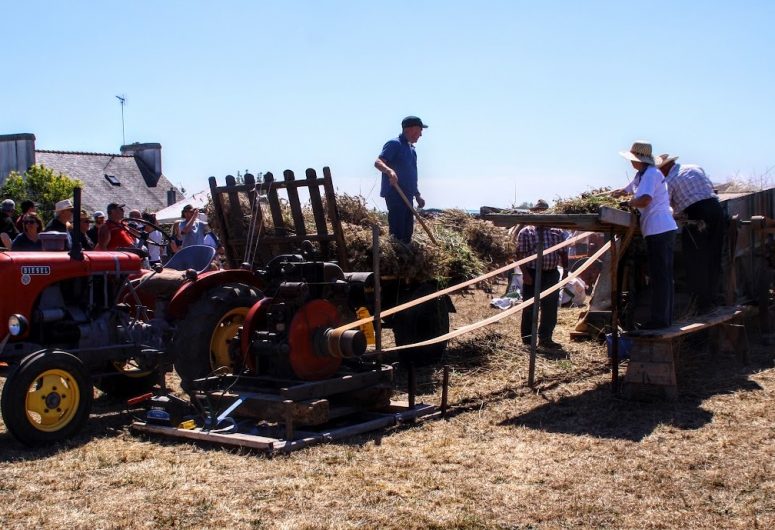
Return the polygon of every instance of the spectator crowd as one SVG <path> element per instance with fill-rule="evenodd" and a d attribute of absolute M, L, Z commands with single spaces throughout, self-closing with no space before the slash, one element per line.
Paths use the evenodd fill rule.
<path fill-rule="evenodd" d="M 54 233 L 65 234 L 65 250 L 72 248 L 72 239 L 77 232 L 83 251 L 110 251 L 125 248 L 141 249 L 146 257 L 146 267 L 162 264 L 183 248 L 194 245 L 208 245 L 216 250 L 213 268 L 225 268 L 225 251 L 216 234 L 210 230 L 208 223 L 201 218 L 199 210 L 188 203 L 182 210 L 181 218 L 172 225 L 171 236 L 167 237 L 160 231 L 155 214 L 132 209 L 125 218 L 125 204 L 109 203 L 105 211 L 96 211 L 92 214 L 83 209 L 79 212 L 77 226 L 74 226 L 74 207 L 71 199 L 65 199 L 56 203 L 52 220 L 44 227 L 34 202 L 28 200 L 22 201 L 18 210 L 14 200 L 7 198 L 2 201 L 0 208 L 0 247 L 14 251 L 44 251 L 41 233 Z"/>

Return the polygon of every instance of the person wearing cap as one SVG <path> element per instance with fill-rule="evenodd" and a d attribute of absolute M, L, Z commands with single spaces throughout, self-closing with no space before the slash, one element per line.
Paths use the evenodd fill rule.
<path fill-rule="evenodd" d="M 80 213 L 79 222 L 79 233 L 81 245 L 83 250 L 88 251 L 94 250 L 96 246 L 95 242 L 89 237 L 88 233 L 90 225 L 90 217 L 87 211 L 82 209 Z"/>
<path fill-rule="evenodd" d="M 23 218 L 25 214 L 30 213 L 37 213 L 37 205 L 32 201 L 27 199 L 21 202 L 21 213 L 18 217 L 16 221 L 16 227 L 19 232 L 21 232 L 24 230 L 23 225 Z"/>
<path fill-rule="evenodd" d="M 713 184 L 700 166 L 688 164 L 679 164 L 675 162 L 679 157 L 663 153 L 658 159 L 657 164 L 665 179 L 674 213 L 678 215 L 684 215 L 691 221 L 683 226 L 681 233 L 681 244 L 689 289 L 697 305 L 696 309 L 701 315 L 713 309 L 720 294 L 721 265 L 723 244 L 724 211 L 713 188 Z"/>
<path fill-rule="evenodd" d="M 552 336 L 556 326 L 559 301 L 559 290 L 541 299 L 540 304 L 538 335 L 538 346 L 553 349 L 561 348 L 561 345 L 553 341 Z M 558 266 L 562 266 L 564 278 L 568 273 L 568 250 L 565 248 L 542 255 L 541 281 L 538 292 L 542 292 L 559 282 L 561 278 Z M 526 225 L 517 233 L 517 258 L 522 259 L 533 255 L 537 252 L 538 240 L 538 229 L 533 225 Z M 531 299 L 535 296 L 536 260 L 519 266 L 522 272 L 522 292 L 524 301 Z M 522 311 L 521 322 L 521 339 L 524 344 L 531 344 L 533 321 L 533 312 L 531 307 Z M 562 243 L 566 238 L 565 232 L 558 228 L 548 227 L 543 229 L 543 249 Z M 548 208 L 548 203 L 540 198 L 530 210 L 535 213 L 545 212 Z"/>
<path fill-rule="evenodd" d="M 4 247 L 10 249 L 13 241 L 19 233 L 14 222 L 13 216 L 15 212 L 15 202 L 10 199 L 4 199 L 0 208 L 0 241 Z"/>
<path fill-rule="evenodd" d="M 108 219 L 98 232 L 98 240 L 97 249 L 105 251 L 131 247 L 135 244 L 134 238 L 129 232 L 123 221 L 124 215 L 124 204 L 110 203 L 107 207 L 107 213 Z"/>
<path fill-rule="evenodd" d="M 104 212 L 100 211 L 95 211 L 93 215 L 94 225 L 88 230 L 87 235 L 96 245 L 99 240 L 99 230 L 101 226 L 105 224 L 105 216 Z"/>
<path fill-rule="evenodd" d="M 203 245 L 208 226 L 207 223 L 199 219 L 199 210 L 190 204 L 186 204 L 182 211 L 183 220 L 179 222 L 179 228 L 178 232 L 181 242 L 181 248 L 193 245 Z"/>
<path fill-rule="evenodd" d="M 69 230 L 73 217 L 73 202 L 69 199 L 65 199 L 55 203 L 55 216 L 46 226 L 44 230 L 46 232 L 62 232 L 67 234 L 67 239 L 65 243 L 65 249 L 70 250 L 72 241 Z"/>
<path fill-rule="evenodd" d="M 619 153 L 628 160 L 637 171 L 632 181 L 625 188 L 612 191 L 611 196 L 616 197 L 632 194 L 633 198 L 628 201 L 628 205 L 640 211 L 640 229 L 647 246 L 651 299 L 650 318 L 640 329 L 659 329 L 672 325 L 674 288 L 673 281 L 673 264 L 674 244 L 677 227 L 670 204 L 668 189 L 663 175 L 657 168 L 651 144 L 643 141 L 635 141 L 629 151 Z"/>
<path fill-rule="evenodd" d="M 42 222 L 35 212 L 30 212 L 22 216 L 22 221 L 23 231 L 12 242 L 11 250 L 16 251 L 42 251 L 42 242 L 39 238 L 39 233 L 43 227 Z"/>
<path fill-rule="evenodd" d="M 385 198 L 388 214 L 389 231 L 397 240 L 408 244 L 411 240 L 414 222 L 413 213 L 401 197 L 396 188 L 400 188 L 411 203 L 414 198 L 419 208 L 423 208 L 426 204 L 419 191 L 418 186 L 417 156 L 414 146 L 422 135 L 423 129 L 427 127 L 419 117 L 409 116 L 402 120 L 402 133 L 396 138 L 392 139 L 385 143 L 379 156 L 374 165 L 382 174 L 380 197 Z"/>
<path fill-rule="evenodd" d="M 163 235 L 155 226 L 157 222 L 155 214 L 144 212 L 141 217 L 146 222 L 142 228 L 145 235 L 145 244 L 148 254 L 149 265 L 152 267 L 157 264 L 160 264 L 165 256 L 165 248 L 163 244 Z"/>

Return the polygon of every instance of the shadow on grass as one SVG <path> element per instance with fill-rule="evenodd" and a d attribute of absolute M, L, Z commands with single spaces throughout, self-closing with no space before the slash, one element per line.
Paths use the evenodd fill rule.
<path fill-rule="evenodd" d="M 698 429 L 710 422 L 713 416 L 711 412 L 703 408 L 704 401 L 712 396 L 761 390 L 761 386 L 749 378 L 750 374 L 771 367 L 771 354 L 763 350 L 757 355 L 753 355 L 749 364 L 743 365 L 731 355 L 723 355 L 713 358 L 709 355 L 692 353 L 691 344 L 684 346 L 682 358 L 690 358 L 679 367 L 679 398 L 674 401 L 638 401 L 622 399 L 612 393 L 610 384 L 603 384 L 577 395 L 568 396 L 500 422 L 499 426 L 522 426 L 549 432 L 582 435 L 638 441 L 652 433 L 657 426 L 667 424 L 676 428 L 689 430 Z"/>
<path fill-rule="evenodd" d="M 24 445 L 15 439 L 6 428 L 0 433 L 0 463 L 41 459 L 82 446 L 98 438 L 115 437 L 123 433 L 130 422 L 143 415 L 145 411 L 141 408 L 128 409 L 125 402 L 101 395 L 93 400 L 90 417 L 80 432 L 69 439 L 56 443 L 30 447 Z"/>

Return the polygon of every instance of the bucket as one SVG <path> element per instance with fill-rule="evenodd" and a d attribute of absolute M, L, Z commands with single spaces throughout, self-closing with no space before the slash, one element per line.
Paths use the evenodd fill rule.
<path fill-rule="evenodd" d="M 628 359 L 630 358 L 630 353 L 632 346 L 632 339 L 628 337 L 622 336 L 620 335 L 618 338 L 618 356 L 619 360 Z M 608 357 L 612 357 L 613 334 L 609 333 L 606 336 L 607 351 Z"/>

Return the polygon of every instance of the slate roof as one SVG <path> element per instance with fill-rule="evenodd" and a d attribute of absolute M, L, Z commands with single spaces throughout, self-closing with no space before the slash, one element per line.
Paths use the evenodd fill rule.
<path fill-rule="evenodd" d="M 155 186 L 147 185 L 154 180 L 153 171 L 139 158 L 131 155 L 43 150 L 36 150 L 36 163 L 44 166 L 82 182 L 82 206 L 91 213 L 97 210 L 105 211 L 108 204 L 114 202 L 127 204 L 126 212 L 133 208 L 143 211 L 147 210 L 154 212 L 167 206 L 167 192 L 171 189 L 175 189 L 178 199 L 184 195 L 162 174 Z M 121 185 L 113 186 L 104 175 L 114 176 Z"/>

